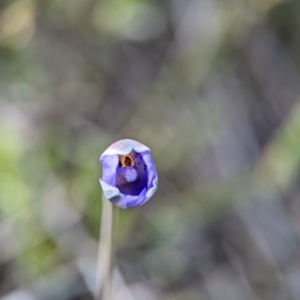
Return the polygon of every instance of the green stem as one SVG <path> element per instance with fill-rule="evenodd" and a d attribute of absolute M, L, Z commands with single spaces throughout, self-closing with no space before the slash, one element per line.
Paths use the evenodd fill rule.
<path fill-rule="evenodd" d="M 96 283 L 96 287 L 95 300 L 111 300 L 112 295 L 111 290 L 112 265 L 114 252 L 113 249 L 114 233 L 115 213 L 116 207 L 108 200 L 102 195 L 102 213 L 100 233 L 99 243 L 98 258 L 97 266 Z"/>

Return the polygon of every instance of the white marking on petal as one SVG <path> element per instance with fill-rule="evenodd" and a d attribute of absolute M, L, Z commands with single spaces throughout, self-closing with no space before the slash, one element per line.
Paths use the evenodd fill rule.
<path fill-rule="evenodd" d="M 124 176 L 127 182 L 133 182 L 137 179 L 138 175 L 137 171 L 135 170 L 137 169 L 131 168 L 126 168 L 125 173 L 124 171 Z"/>

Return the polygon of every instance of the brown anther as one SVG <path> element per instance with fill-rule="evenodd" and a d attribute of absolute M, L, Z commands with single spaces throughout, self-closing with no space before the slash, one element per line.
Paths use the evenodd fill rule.
<path fill-rule="evenodd" d="M 120 160 L 122 167 L 134 166 L 135 165 L 133 157 L 131 154 L 129 154 L 127 155 L 122 156 L 121 155 Z"/>

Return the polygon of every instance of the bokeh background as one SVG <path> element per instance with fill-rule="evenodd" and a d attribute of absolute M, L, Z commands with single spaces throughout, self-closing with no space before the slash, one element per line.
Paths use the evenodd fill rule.
<path fill-rule="evenodd" d="M 97 179 L 102 175 L 98 157 L 113 142 L 122 138 L 135 139 L 151 147 L 159 174 L 159 189 L 156 195 L 143 207 L 120 211 L 117 228 L 116 257 L 113 279 L 116 300 L 300 300 L 300 100 L 300 2 L 296 0 L 94 0 L 1 0 L 0 8 L 0 300 L 92 300 L 101 213 L 101 190 Z"/>

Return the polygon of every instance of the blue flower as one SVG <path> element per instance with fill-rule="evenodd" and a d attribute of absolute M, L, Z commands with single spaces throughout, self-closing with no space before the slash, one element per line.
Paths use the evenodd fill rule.
<path fill-rule="evenodd" d="M 102 178 L 99 180 L 105 196 L 106 198 L 116 205 L 124 209 L 131 207 L 141 206 L 145 203 L 153 196 L 157 189 L 158 183 L 158 178 L 155 165 L 151 155 L 151 150 L 144 145 L 136 141 L 128 139 L 124 139 L 116 142 L 109 146 L 100 157 L 100 161 L 102 165 Z"/>

